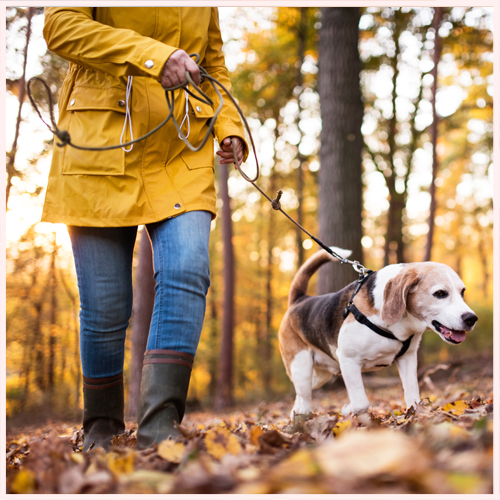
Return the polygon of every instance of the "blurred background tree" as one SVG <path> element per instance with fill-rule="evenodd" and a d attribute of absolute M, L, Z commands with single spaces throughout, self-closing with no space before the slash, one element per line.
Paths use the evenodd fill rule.
<path fill-rule="evenodd" d="M 468 301 L 480 317 L 479 325 L 460 348 L 447 346 L 432 332 L 423 336 L 422 364 L 484 356 L 485 364 L 491 363 L 492 335 L 492 143 L 492 8 L 442 8 L 438 25 L 434 8 L 366 8 L 348 12 L 358 16 L 358 48 L 361 65 L 359 84 L 364 113 L 361 128 L 362 205 L 352 217 L 361 216 L 363 263 L 374 270 L 388 263 L 424 260 L 429 231 L 430 185 L 434 183 L 435 210 L 431 260 L 445 262 L 457 270 L 466 284 Z M 41 8 L 8 7 L 7 12 L 7 136 L 9 193 L 7 203 L 7 410 L 9 426 L 37 419 L 80 418 L 81 386 L 78 339 L 78 290 L 66 227 L 39 222 L 53 139 L 28 104 L 20 109 L 22 81 L 39 74 L 46 79 L 57 97 L 68 63 L 47 51 L 41 33 L 43 17 Z M 326 62 L 318 49 L 327 16 L 317 7 L 220 8 L 224 48 L 235 94 L 247 117 L 255 139 L 262 170 L 259 186 L 272 196 L 282 188 L 282 206 L 313 234 L 320 234 L 319 200 L 320 186 L 320 136 L 334 118 L 319 105 L 318 78 Z M 300 263 L 318 249 L 232 169 L 225 181 L 216 168 L 218 192 L 227 183 L 234 255 L 234 303 L 231 388 L 233 400 L 237 403 L 282 398 L 293 393 L 278 350 L 277 331 L 287 304 L 288 288 Z M 220 363 L 225 261 L 220 216 L 211 224 L 211 281 L 206 316 L 188 399 L 192 408 L 213 404 L 217 397 L 217 374 Z M 139 323 L 136 303 L 126 346 L 125 372 L 127 391 L 132 381 L 131 343 Z M 432 139 L 432 123 L 437 125 L 436 148 Z M 339 245 L 342 233 L 326 242 Z M 434 148 L 437 168 L 433 179 L 432 169 Z M 253 173 L 251 156 L 244 169 Z M 134 273 L 139 261 L 139 244 L 134 261 Z M 436 32 L 442 48 L 436 53 Z M 434 96 L 437 121 L 432 117 Z M 36 94 L 43 107 L 45 96 Z M 31 32 L 25 55 L 29 24 Z M 392 375 L 392 368 L 380 373 Z"/>

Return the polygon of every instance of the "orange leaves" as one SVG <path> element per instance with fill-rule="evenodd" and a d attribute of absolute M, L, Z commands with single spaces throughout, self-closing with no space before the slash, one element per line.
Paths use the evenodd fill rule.
<path fill-rule="evenodd" d="M 7 443 L 7 487 L 9 493 L 79 494 L 83 493 L 162 494 L 230 494 L 317 493 L 323 494 L 414 493 L 490 493 L 492 486 L 492 399 L 458 399 L 450 403 L 421 403 L 403 413 L 399 411 L 400 404 L 386 395 L 384 400 L 375 401 L 370 413 L 345 419 L 339 413 L 341 405 L 328 408 L 329 400 L 324 398 L 316 413 L 297 419 L 294 426 L 287 418 L 289 407 L 280 403 L 263 405 L 253 412 L 236 412 L 230 415 L 190 414 L 180 428 L 183 436 L 179 441 L 167 440 L 147 450 L 135 449 L 134 425 L 113 441 L 113 448 L 106 454 L 101 448 L 84 455 L 78 452 L 82 436 L 78 431 L 42 432 Z"/>

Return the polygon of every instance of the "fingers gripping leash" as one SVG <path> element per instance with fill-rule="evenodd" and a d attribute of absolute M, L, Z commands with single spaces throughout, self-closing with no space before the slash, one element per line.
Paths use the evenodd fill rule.
<path fill-rule="evenodd" d="M 214 102 L 193 80 L 190 73 L 186 70 L 186 81 L 174 87 L 164 88 L 168 111 L 167 117 L 158 125 L 146 134 L 136 139 L 110 146 L 103 147 L 83 146 L 74 144 L 68 131 L 59 129 L 54 117 L 52 95 L 47 83 L 39 77 L 32 77 L 27 84 L 28 96 L 33 107 L 41 120 L 47 127 L 60 141 L 56 143 L 58 147 L 69 146 L 80 150 L 93 151 L 103 151 L 127 147 L 144 140 L 156 132 L 171 120 L 178 132 L 178 136 L 192 152 L 196 152 L 201 150 L 211 136 L 216 121 L 225 102 L 219 87 L 233 103 L 244 125 L 250 141 L 255 162 L 256 172 L 254 177 L 250 177 L 243 171 L 239 162 L 234 141 L 231 139 L 235 167 L 243 178 L 257 189 L 271 204 L 273 209 L 279 211 L 306 234 L 322 248 L 337 259 L 343 264 L 350 264 L 361 277 L 366 275 L 370 271 L 359 263 L 342 257 L 310 233 L 283 210 L 280 201 L 284 191 L 278 191 L 276 199 L 271 199 L 256 183 L 260 176 L 260 168 L 253 138 L 247 121 L 239 105 L 229 91 L 225 88 L 223 84 L 213 77 L 199 64 L 200 58 L 199 54 L 190 54 L 190 57 L 194 57 L 200 71 L 201 83 L 208 81 L 218 98 L 218 106 L 207 125 L 207 132 L 198 146 L 193 145 L 188 141 L 189 131 L 187 137 L 181 130 L 184 120 L 180 125 L 175 118 L 174 100 L 175 102 L 174 91 L 183 88 L 186 94 L 190 95 L 195 99 L 213 107 Z M 32 85 L 36 82 L 41 83 L 44 87 L 48 97 L 50 125 L 45 121 L 33 98 Z"/>

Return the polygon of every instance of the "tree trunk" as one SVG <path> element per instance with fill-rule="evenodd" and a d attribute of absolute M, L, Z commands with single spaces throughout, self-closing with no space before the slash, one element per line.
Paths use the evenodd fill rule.
<path fill-rule="evenodd" d="M 441 24 L 442 14 L 442 7 L 434 7 L 434 14 L 433 25 L 435 32 L 435 42 L 433 58 L 434 65 L 432 72 L 434 79 L 432 87 L 432 99 L 433 121 L 431 128 L 431 133 L 433 150 L 432 163 L 432 178 L 430 186 L 430 194 L 431 198 L 430 205 L 430 210 L 428 222 L 429 227 L 424 261 L 431 261 L 432 248 L 434 229 L 434 223 L 436 208 L 435 180 L 437 175 L 438 165 L 436 146 L 437 146 L 438 130 L 438 116 L 436 110 L 436 100 L 438 75 L 437 68 L 441 57 L 442 43 L 438 32 Z"/>
<path fill-rule="evenodd" d="M 303 76 L 301 69 L 305 56 L 305 49 L 307 25 L 307 7 L 300 7 L 300 17 L 298 33 L 297 58 L 297 86 L 301 88 L 301 92 L 298 97 L 299 114 L 297 120 L 297 124 L 300 136 L 299 143 L 297 149 L 297 158 L 299 161 L 299 165 L 297 169 L 297 185 L 296 192 L 298 201 L 297 214 L 297 222 L 303 227 L 303 211 L 302 207 L 303 203 L 304 175 L 303 164 L 305 160 L 304 156 L 300 152 L 300 144 L 302 140 L 303 134 L 299 127 L 300 119 L 300 99 L 303 89 Z M 296 226 L 297 262 L 297 270 L 304 262 L 303 234 L 302 230 Z"/>
<path fill-rule="evenodd" d="M 35 380 L 37 386 L 41 391 L 45 391 L 46 387 L 45 376 L 45 350 L 43 334 L 41 326 L 42 322 L 42 301 L 41 299 L 33 304 L 36 312 L 35 315 L 34 332 L 35 344 L 34 348 Z"/>
<path fill-rule="evenodd" d="M 384 248 L 384 267 L 390 264 L 405 262 L 404 251 L 403 233 L 402 230 L 403 226 L 402 221 L 406 203 L 405 199 L 406 197 L 405 193 L 399 193 L 395 190 L 394 183 L 391 184 L 388 178 L 389 191 L 390 193 L 390 200 L 387 216 L 387 227 Z M 390 257 L 394 254 L 394 258 Z"/>
<path fill-rule="evenodd" d="M 384 267 L 391 263 L 404 262 L 404 251 L 402 237 L 402 216 L 405 205 L 403 195 L 396 192 L 396 181 L 397 177 L 394 159 L 396 151 L 397 115 L 396 111 L 397 93 L 397 81 L 399 74 L 399 64 L 400 46 L 399 42 L 400 32 L 400 26 L 398 21 L 399 10 L 394 11 L 394 35 L 395 53 L 393 58 L 391 58 L 391 64 L 393 72 L 392 79 L 392 115 L 389 121 L 387 134 L 389 135 L 387 141 L 389 146 L 388 157 L 388 161 L 391 173 L 387 181 L 390 194 L 384 252 Z M 391 250 L 396 256 L 395 262 L 390 261 Z"/>
<path fill-rule="evenodd" d="M 210 287 L 209 302 L 209 307 L 211 312 L 210 319 L 209 342 L 210 347 L 209 362 L 210 383 L 208 390 L 211 401 L 215 400 L 217 388 L 217 375 L 218 357 L 216 353 L 218 322 L 216 295 L 213 282 Z"/>
<path fill-rule="evenodd" d="M 24 50 L 23 69 L 22 75 L 19 82 L 19 107 L 16 124 L 14 139 L 11 150 L 8 154 L 8 160 L 6 168 L 7 174 L 6 197 L 6 208 L 7 210 L 11 186 L 12 186 L 12 177 L 18 174 L 17 170 L 15 168 L 15 159 L 17 151 L 17 145 L 22 117 L 22 109 L 26 93 L 26 71 L 28 48 L 31 35 L 31 22 L 35 9 L 34 7 L 29 7 L 27 11 L 27 19 L 26 42 Z"/>
<path fill-rule="evenodd" d="M 271 388 L 272 376 L 272 327 L 273 295 L 272 283 L 273 271 L 273 250 L 275 239 L 274 235 L 275 231 L 275 221 L 274 223 L 275 209 L 269 210 L 269 220 L 267 242 L 268 242 L 267 255 L 266 284 L 266 310 L 264 336 L 261 340 L 261 366 L 262 380 L 264 391 L 269 396 L 272 392 Z M 276 191 L 276 171 L 273 169 L 270 176 L 270 192 L 274 194 Z"/>
<path fill-rule="evenodd" d="M 228 190 L 228 166 L 225 164 L 219 164 L 220 180 L 219 182 L 221 198 L 223 202 L 222 213 L 222 234 L 224 245 L 223 249 L 224 263 L 224 291 L 222 329 L 222 335 L 220 349 L 220 359 L 215 409 L 220 410 L 233 405 L 233 339 L 234 317 L 234 288 L 235 284 L 234 259 L 234 253 L 232 239 L 232 230 L 230 200 Z"/>
<path fill-rule="evenodd" d="M 142 228 L 139 243 L 139 254 L 135 280 L 133 305 L 132 344 L 132 354 L 128 409 L 127 413 L 130 418 L 136 418 L 138 407 L 143 358 L 146 347 L 154 304 L 155 291 L 154 290 L 155 285 L 152 256 L 152 250 L 150 240 L 146 228 Z"/>
<path fill-rule="evenodd" d="M 55 385 L 55 357 L 57 313 L 57 289 L 56 268 L 57 246 L 55 232 L 54 234 L 53 250 L 51 255 L 50 274 L 49 280 L 50 300 L 49 327 L 49 351 L 48 374 L 48 389 L 52 392 Z"/>
<path fill-rule="evenodd" d="M 324 243 L 352 250 L 351 259 L 362 260 L 361 238 L 362 234 L 361 217 L 362 207 L 361 152 L 363 144 L 361 129 L 363 110 L 359 80 L 361 66 L 358 50 L 358 34 L 359 8 L 322 8 L 322 27 L 320 33 L 319 51 L 320 55 L 319 86 L 322 120 L 319 181 L 319 228 L 320 238 Z M 324 266 L 319 270 L 318 293 L 322 294 L 339 289 L 357 278 L 351 267 L 337 264 Z"/>

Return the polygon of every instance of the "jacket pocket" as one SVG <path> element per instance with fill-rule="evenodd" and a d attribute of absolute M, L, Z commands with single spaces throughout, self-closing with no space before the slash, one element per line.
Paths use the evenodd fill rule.
<path fill-rule="evenodd" d="M 119 144 L 125 117 L 125 88 L 116 87 L 108 88 L 75 87 L 70 96 L 66 109 L 69 116 L 67 129 L 74 144 L 85 147 L 104 147 Z M 102 151 L 93 151 L 79 150 L 68 145 L 63 148 L 62 155 L 62 175 L 123 175 L 125 171 L 125 151 L 121 148 Z M 129 140 L 127 133 L 123 141 Z"/>
<path fill-rule="evenodd" d="M 194 147 L 198 146 L 207 133 L 209 120 L 214 116 L 214 110 L 211 106 L 189 96 L 189 100 L 190 134 L 188 139 Z M 181 158 L 190 170 L 209 167 L 213 169 L 214 161 L 214 140 L 213 135 L 208 137 L 207 141 L 200 151 L 193 152 L 186 145 L 181 154 Z"/>

